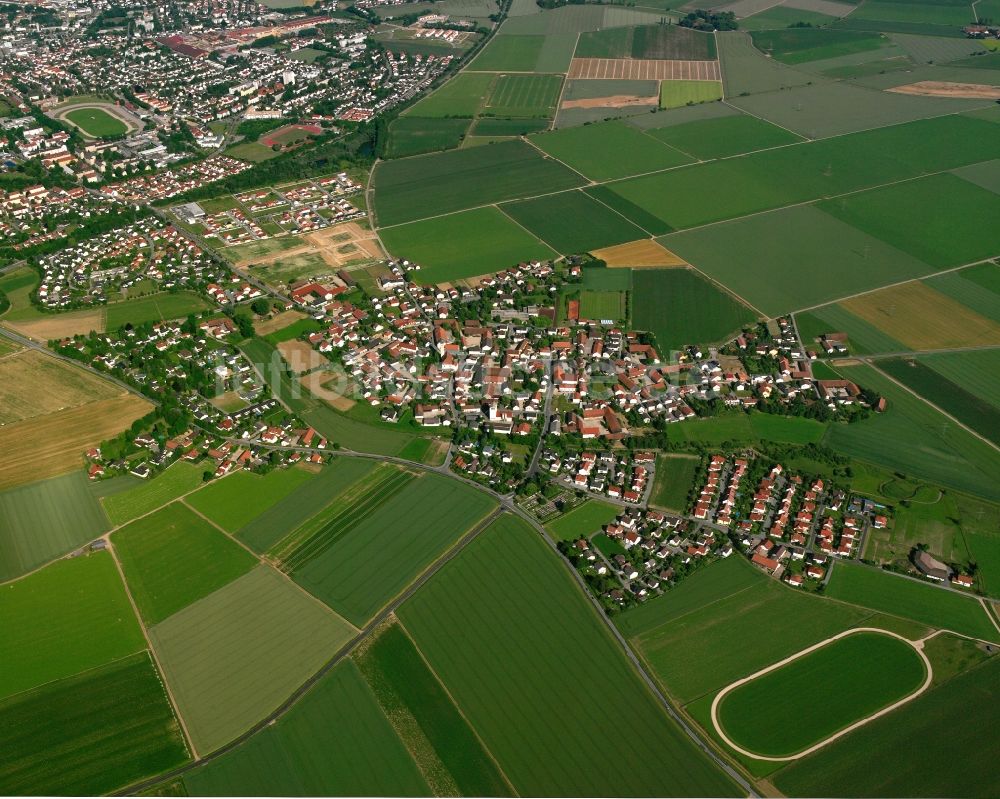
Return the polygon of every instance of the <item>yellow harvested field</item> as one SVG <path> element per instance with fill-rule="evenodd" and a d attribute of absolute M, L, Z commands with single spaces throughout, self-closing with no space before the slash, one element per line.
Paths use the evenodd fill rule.
<path fill-rule="evenodd" d="M 148 413 L 152 405 L 144 399 L 126 393 L 111 399 L 106 399 L 0 427 L 0 490 L 63 474 L 83 466 L 83 452 L 128 428 L 132 422 Z"/>
<path fill-rule="evenodd" d="M 264 336 L 282 329 L 297 321 L 306 318 L 307 314 L 294 310 L 289 310 L 277 314 L 269 319 L 256 322 L 254 325 L 255 332 L 260 336 Z"/>
<path fill-rule="evenodd" d="M 11 329 L 22 335 L 42 343 L 79 334 L 87 334 L 92 331 L 105 333 L 105 309 L 93 309 L 46 315 L 29 321 L 5 322 Z"/>
<path fill-rule="evenodd" d="M 7 425 L 96 401 L 122 395 L 122 389 L 95 374 L 35 350 L 27 350 L 0 360 L 0 425 Z"/>
<path fill-rule="evenodd" d="M 652 239 L 644 239 L 592 251 L 593 256 L 606 262 L 609 267 L 675 267 L 688 266 L 687 262 Z"/>
<path fill-rule="evenodd" d="M 918 281 L 862 295 L 842 302 L 841 306 L 875 326 L 896 340 L 916 350 L 948 348 L 1000 344 L 1000 325 Z"/>
<path fill-rule="evenodd" d="M 324 356 L 304 341 L 291 340 L 279 343 L 277 348 L 289 366 L 293 373 L 299 375 L 330 363 Z"/>

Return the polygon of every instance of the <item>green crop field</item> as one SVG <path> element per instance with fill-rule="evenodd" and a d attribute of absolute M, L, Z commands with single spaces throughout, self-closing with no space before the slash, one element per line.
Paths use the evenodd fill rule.
<path fill-rule="evenodd" d="M 469 127 L 469 120 L 464 118 L 421 118 L 411 115 L 399 116 L 391 125 L 386 156 L 392 158 L 398 158 L 436 151 L 455 148 L 459 146 Z"/>
<path fill-rule="evenodd" d="M 799 136 L 758 118 L 746 115 L 699 120 L 647 130 L 649 135 L 683 152 L 702 160 L 722 158 L 763 149 L 799 143 L 803 141 Z"/>
<path fill-rule="evenodd" d="M 126 491 L 103 498 L 102 504 L 112 524 L 116 527 L 156 509 L 197 488 L 203 483 L 203 473 L 206 467 L 185 461 L 179 461 L 146 482 Z"/>
<path fill-rule="evenodd" d="M 835 424 L 830 427 L 825 443 L 843 453 L 911 476 L 994 500 L 1000 499 L 1000 457 L 994 448 L 963 430 L 926 403 L 913 395 L 870 366 L 837 367 L 845 377 L 886 397 L 888 404 L 887 411 L 855 424 Z"/>
<path fill-rule="evenodd" d="M 511 141 L 492 145 L 379 163 L 373 177 L 375 192 L 374 208 L 379 226 L 393 225 L 501 201 L 539 194 L 539 186 L 550 192 L 576 187 L 585 182 L 581 177 L 552 159 L 547 159 L 532 146 L 522 141 Z"/>
<path fill-rule="evenodd" d="M 415 438 L 415 433 L 389 424 L 375 424 L 353 418 L 320 400 L 306 403 L 301 413 L 304 421 L 334 444 L 354 451 L 387 455 L 396 455 Z"/>
<path fill-rule="evenodd" d="M 690 269 L 638 269 L 633 274 L 632 314 L 634 328 L 651 332 L 655 338 L 661 358 L 666 358 L 670 352 L 691 344 L 707 344 L 720 341 L 737 333 L 742 326 L 755 321 L 756 315 L 749 309 Z"/>
<path fill-rule="evenodd" d="M 360 458 L 338 457 L 311 480 L 306 482 L 262 512 L 237 531 L 236 537 L 257 552 L 262 554 L 337 498 L 344 490 L 368 474 L 376 466 L 375 461 Z"/>
<path fill-rule="evenodd" d="M 198 753 L 206 754 L 233 739 L 271 712 L 351 638 L 352 628 L 269 567 L 261 566 L 150 629 L 149 633 L 167 681 Z"/>
<path fill-rule="evenodd" d="M 359 627 L 402 590 L 461 537 L 493 509 L 495 502 L 481 491 L 435 474 L 425 474 L 415 479 L 407 480 L 391 494 L 392 483 L 381 485 L 378 496 L 367 496 L 358 504 L 336 503 L 324 513 L 325 524 L 292 558 L 294 580 Z"/>
<path fill-rule="evenodd" d="M 135 325 L 158 322 L 167 319 L 178 319 L 206 309 L 210 306 L 202 297 L 191 292 L 160 293 L 120 302 L 111 303 L 106 306 L 106 330 L 113 331 L 129 323 Z"/>
<path fill-rule="evenodd" d="M 0 702 L 0 791 L 9 795 L 102 795 L 184 763 L 189 757 L 180 729 L 156 671 L 146 651 L 79 675 L 60 680 Z"/>
<path fill-rule="evenodd" d="M 762 441 L 767 441 L 796 444 L 821 443 L 828 429 L 825 424 L 802 417 L 786 416 L 757 412 L 746 413 L 737 411 L 732 413 L 696 420 L 687 421 L 682 424 L 672 425 L 667 429 L 670 441 L 694 443 L 711 446 L 719 446 L 726 442 L 752 444 Z"/>
<path fill-rule="evenodd" d="M 174 503 L 127 525 L 113 534 L 112 542 L 119 557 L 130 591 L 146 624 L 154 625 L 248 572 L 257 562 L 256 558 L 181 503 Z"/>
<path fill-rule="evenodd" d="M 185 775 L 184 781 L 188 794 L 200 796 L 431 796 L 430 792 L 414 761 L 381 711 L 372 692 L 352 661 L 346 660 L 329 672 L 284 716 L 229 753 Z"/>
<path fill-rule="evenodd" d="M 653 235 L 662 235 L 670 232 L 674 229 L 660 219 L 614 191 L 610 185 L 599 184 L 583 189 L 586 193 L 598 200 Z"/>
<path fill-rule="evenodd" d="M 994 321 L 1000 322 L 1000 267 L 992 263 L 987 263 L 956 271 L 934 276 L 926 281 L 927 285 Z"/>
<path fill-rule="evenodd" d="M 0 581 L 8 580 L 23 574 L 96 538 L 108 529 L 108 521 L 91 491 L 84 470 L 78 470 L 70 474 L 0 492 Z"/>
<path fill-rule="evenodd" d="M 563 129 L 534 136 L 531 140 L 535 145 L 592 180 L 600 181 L 666 169 L 692 162 L 689 156 L 641 131 L 622 122 L 611 122 Z"/>
<path fill-rule="evenodd" d="M 256 518 L 299 489 L 317 475 L 305 469 L 292 467 L 272 470 L 263 476 L 247 472 L 238 472 L 208 485 L 183 500 L 200 513 L 230 533 L 234 533 L 249 524 Z"/>
<path fill-rule="evenodd" d="M 816 339 L 823 334 L 841 332 L 848 334 L 847 346 L 852 354 L 865 354 L 907 351 L 907 347 L 870 323 L 838 304 L 833 304 L 795 315 L 801 337 L 805 345 L 811 348 L 815 346 L 818 354 L 823 351 L 817 346 Z"/>
<path fill-rule="evenodd" d="M 923 583 L 867 567 L 844 562 L 836 565 L 828 585 L 827 594 L 832 597 L 883 612 L 912 619 L 931 626 L 994 642 L 1000 642 L 1000 631 L 992 624 L 986 611 L 976 599 L 941 589 L 929 583 Z"/>
<path fill-rule="evenodd" d="M 912 693 L 923 684 L 926 674 L 925 664 L 912 646 L 892 636 L 864 631 L 844 637 L 736 688 L 723 698 L 718 707 L 719 724 L 734 743 L 757 754 L 780 757 L 795 754 Z M 807 696 L 814 707 L 823 708 L 823 713 L 788 713 L 787 705 L 774 699 L 783 696 Z"/>
<path fill-rule="evenodd" d="M 658 454 L 657 458 L 654 484 L 650 500 L 651 504 L 682 513 L 688 509 L 688 498 L 699 464 L 699 459 L 691 457 L 674 457 Z"/>
<path fill-rule="evenodd" d="M 695 584 L 698 603 L 685 602 L 687 581 L 655 602 L 660 604 L 668 620 L 652 627 L 652 616 L 633 622 L 641 632 L 632 636 L 633 644 L 666 689 L 683 703 L 696 699 L 844 630 L 858 625 L 870 614 L 863 610 L 800 593 L 757 572 L 747 561 L 740 559 L 738 566 L 755 577 L 739 577 L 739 589 L 733 591 L 726 582 L 719 585 L 719 596 Z M 671 602 L 682 602 L 682 612 L 670 613 Z M 750 623 L 750 619 L 767 619 L 766 623 Z M 709 590 L 722 581 L 713 580 Z"/>
<path fill-rule="evenodd" d="M 933 368 L 933 363 L 948 362 L 952 356 L 960 358 L 966 353 L 958 353 L 911 360 L 896 358 L 879 361 L 877 367 L 964 424 L 996 443 L 1000 443 L 1000 407 L 995 401 L 1000 395 L 987 393 L 991 384 L 999 381 L 1000 352 L 988 351 L 968 353 L 975 356 L 986 356 L 979 359 L 982 363 L 991 363 L 992 371 L 982 373 L 967 361 L 959 369 L 952 368 L 953 380 Z M 976 381 L 985 391 L 974 394 L 966 389 L 966 379 Z"/>
<path fill-rule="evenodd" d="M 562 540 L 574 541 L 583 538 L 588 538 L 593 534 L 598 532 L 606 525 L 614 521 L 622 510 L 619 506 L 591 498 L 558 518 L 546 524 L 546 528 L 553 537 Z"/>
<path fill-rule="evenodd" d="M 723 97 L 723 85 L 721 81 L 709 80 L 663 80 L 660 86 L 660 107 L 666 109 L 719 100 Z"/>
<path fill-rule="evenodd" d="M 889 40 L 875 33 L 870 33 L 824 28 L 786 28 L 780 30 L 756 31 L 752 33 L 752 39 L 755 46 L 768 55 L 785 64 L 799 64 L 824 59 L 838 57 L 871 50 L 876 50 L 889 44 Z"/>
<path fill-rule="evenodd" d="M 1000 217 L 1000 195 L 949 174 L 939 174 L 885 188 L 873 190 L 821 203 L 819 207 L 848 223 L 935 267 L 952 267 L 1000 255 L 1000 232 L 992 222 Z"/>
<path fill-rule="evenodd" d="M 451 117 L 470 118 L 477 113 L 494 79 L 493 75 L 464 72 L 450 79 L 438 89 L 425 97 L 413 106 L 400 120 L 410 117 L 439 118 Z M 410 127 L 406 125 L 404 130 Z"/>
<path fill-rule="evenodd" d="M 100 138 L 118 136 L 125 134 L 129 128 L 124 123 L 105 111 L 98 108 L 84 108 L 66 112 L 66 118 L 85 133 L 95 138 Z"/>
<path fill-rule="evenodd" d="M 580 191 L 569 191 L 533 199 L 504 204 L 501 210 L 556 251 L 565 254 L 580 254 L 604 247 L 647 238 L 648 234 L 613 210 Z"/>
<path fill-rule="evenodd" d="M 659 24 L 630 27 L 610 27 L 606 29 L 581 34 L 575 54 L 579 58 L 710 60 L 716 59 L 715 41 L 712 35 L 679 26 Z"/>
<path fill-rule="evenodd" d="M 549 117 L 554 114 L 562 88 L 562 75 L 509 75 L 505 74 L 497 77 L 482 108 L 482 114 L 500 117 Z"/>
<path fill-rule="evenodd" d="M 489 117 L 480 117 L 476 121 L 472 130 L 472 134 L 483 137 L 500 137 L 525 135 L 546 129 L 549 123 L 544 119 L 504 119 Z"/>
<path fill-rule="evenodd" d="M 363 652 L 355 655 L 355 659 L 376 696 L 383 710 L 407 743 L 416 760 L 424 765 L 424 774 L 434 778 L 435 795 L 490 796 L 510 796 L 512 792 L 504 777 L 451 699 L 427 666 L 411 640 L 399 625 L 392 625 L 379 634 Z"/>
<path fill-rule="evenodd" d="M 16 582 L 0 586 L 0 627 L 3 631 L 4 649 L 3 666 L 0 670 L 0 699 L 72 675 L 139 651 L 146 645 L 111 556 L 104 552 L 56 562 Z"/>
<path fill-rule="evenodd" d="M 854 30 L 877 31 L 960 37 L 963 26 L 976 22 L 971 5 L 965 0 L 944 0 L 940 2 L 901 2 L 897 0 L 867 0 L 839 24 Z"/>
<path fill-rule="evenodd" d="M 996 752 L 983 741 L 983 730 L 994 730 L 1000 718 L 1000 658 L 993 659 L 954 678 L 943 685 L 922 695 L 898 710 L 855 731 L 817 752 L 785 767 L 772 781 L 788 796 L 820 797 L 837 796 L 877 797 L 898 796 L 933 796 L 977 797 L 996 790 Z"/>
<path fill-rule="evenodd" d="M 532 258 L 544 260 L 556 257 L 555 252 L 494 207 L 485 207 L 383 229 L 379 233 L 390 254 L 419 263 L 423 269 L 415 276 L 418 282 L 428 284 L 452 281 L 505 269 Z"/>
<path fill-rule="evenodd" d="M 658 707 L 555 554 L 521 520 L 503 516 L 400 608 L 399 615 L 431 666 L 521 795 L 611 794 L 620 795 L 734 795 L 735 788 Z M 607 719 L 627 719 L 631 728 L 644 730 L 641 736 L 606 735 Z M 683 762 L 684 768 L 663 768 L 670 762 Z"/>
<path fill-rule="evenodd" d="M 468 69 L 490 72 L 533 72 L 543 52 L 546 37 L 533 35 L 496 35 L 471 63 Z"/>

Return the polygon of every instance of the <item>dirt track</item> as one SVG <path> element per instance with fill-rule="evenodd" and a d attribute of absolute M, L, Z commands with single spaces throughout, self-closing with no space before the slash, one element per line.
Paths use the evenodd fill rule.
<path fill-rule="evenodd" d="M 560 109 L 579 108 L 620 108 L 641 105 L 657 105 L 659 101 L 658 96 L 615 95 L 606 97 L 577 99 L 578 100 L 565 100 Z"/>

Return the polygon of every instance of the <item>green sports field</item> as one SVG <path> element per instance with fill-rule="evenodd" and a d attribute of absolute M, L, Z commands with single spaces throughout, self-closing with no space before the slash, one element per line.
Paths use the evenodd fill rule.
<path fill-rule="evenodd" d="M 736 789 L 664 714 L 637 676 L 553 551 L 522 521 L 504 516 L 477 538 L 400 609 L 399 616 L 419 648 L 519 793 L 526 795 L 584 794 L 733 795 Z M 628 719 L 630 728 L 643 730 L 642 736 L 608 735 L 603 731 L 610 719 Z M 684 762 L 684 768 L 663 768 L 669 762 Z"/>
<path fill-rule="evenodd" d="M 596 249 L 649 237 L 646 232 L 608 207 L 580 191 L 569 191 L 532 199 L 501 205 L 502 211 L 559 253 L 568 254 L 581 254 Z"/>
<path fill-rule="evenodd" d="M 789 131 L 752 116 L 740 115 L 711 119 L 699 120 L 646 130 L 649 135 L 683 152 L 702 160 L 721 158 L 768 148 L 800 143 L 803 139 Z"/>
<path fill-rule="evenodd" d="M 88 135 L 95 138 L 101 138 L 124 135 L 128 129 L 125 124 L 104 110 L 97 108 L 82 108 L 66 112 L 66 118 Z"/>
<path fill-rule="evenodd" d="M 149 515 L 130 523 L 113 534 L 111 539 L 120 560 L 130 590 L 146 625 L 154 625 L 250 571 L 258 563 L 256 558 L 182 503 L 173 503 Z"/>
<path fill-rule="evenodd" d="M 735 744 L 757 754 L 780 757 L 798 753 L 850 725 L 913 693 L 926 679 L 926 667 L 913 646 L 892 636 L 864 631 L 844 637 L 738 687 L 724 696 L 718 707 L 718 718 L 723 730 Z M 813 707 L 824 709 L 822 713 L 789 713 L 785 704 L 774 699 L 780 696 L 808 696 Z"/>
<path fill-rule="evenodd" d="M 598 500 L 590 499 L 545 525 L 549 532 L 554 538 L 562 540 L 573 541 L 583 538 L 588 538 L 606 525 L 614 521 L 622 509 L 618 506 Z"/>
<path fill-rule="evenodd" d="M 381 711 L 372 692 L 351 660 L 346 660 L 329 672 L 283 717 L 231 752 L 185 775 L 184 784 L 191 795 L 220 796 L 354 796 L 375 795 L 398 796 L 431 796 L 430 791 L 412 758 Z"/>
<path fill-rule="evenodd" d="M 20 575 L 95 539 L 109 528 L 107 518 L 93 495 L 85 473 L 81 469 L 61 477 L 53 478 L 0 492 L 0 580 L 8 580 Z"/>
<path fill-rule="evenodd" d="M 50 683 L 0 702 L 0 792 L 11 795 L 102 795 L 175 767 L 190 759 L 183 737 L 149 653 L 144 651 L 87 672 Z"/>
<path fill-rule="evenodd" d="M 580 293 L 580 319 L 609 320 L 624 320 L 627 314 L 626 293 L 619 291 L 591 291 L 587 290 Z"/>
<path fill-rule="evenodd" d="M 661 358 L 667 358 L 670 352 L 691 344 L 710 344 L 730 337 L 743 326 L 754 321 L 757 317 L 751 310 L 692 270 L 686 269 L 636 269 L 633 274 L 632 315 L 634 328 L 651 332 L 655 339 Z"/>
<path fill-rule="evenodd" d="M 314 673 L 354 634 L 351 627 L 272 569 L 261 566 L 151 628 L 149 634 L 164 670 L 164 675 L 198 752 L 204 755 L 231 740 L 277 708 L 301 683 Z"/>
<path fill-rule="evenodd" d="M 837 564 L 826 590 L 829 596 L 879 611 L 912 619 L 935 627 L 994 642 L 1000 642 L 1000 631 L 992 624 L 986 611 L 976 599 L 943 590 L 929 583 L 923 583 L 872 568 L 844 562 Z"/>
<path fill-rule="evenodd" d="M 118 526 L 156 509 L 197 488 L 202 484 L 205 467 L 185 461 L 180 461 L 170 465 L 167 469 L 134 488 L 103 498 L 102 504 L 113 526 Z"/>
<path fill-rule="evenodd" d="M 185 503 L 230 533 L 234 533 L 247 525 L 260 515 L 300 489 L 317 475 L 303 468 L 292 467 L 275 469 L 263 475 L 246 472 L 239 472 L 210 484 L 184 499 Z"/>
<path fill-rule="evenodd" d="M 408 745 L 416 760 L 424 765 L 424 773 L 432 783 L 435 795 L 492 796 L 510 796 L 512 791 L 501 772 L 441 684 L 430 670 L 411 640 L 398 624 L 386 628 L 362 651 L 353 656 L 386 715 Z"/>
<path fill-rule="evenodd" d="M 559 98 L 562 86 L 562 75 L 511 75 L 505 74 L 497 77 L 482 108 L 482 114 L 499 117 L 549 117 L 554 114 Z"/>
<path fill-rule="evenodd" d="M 0 699 L 101 665 L 141 650 L 146 645 L 111 556 L 107 553 L 96 553 L 56 562 L 16 582 L 0 586 L 0 627 L 3 631 L 4 649 L 3 665 L 0 669 Z"/>
<path fill-rule="evenodd" d="M 666 80 L 661 82 L 660 89 L 660 107 L 666 109 L 719 100 L 723 97 L 723 85 L 721 81 L 707 80 Z"/>
<path fill-rule="evenodd" d="M 671 168 L 692 162 L 689 156 L 643 132 L 622 122 L 613 121 L 548 132 L 532 137 L 531 142 L 546 152 L 592 180 L 601 181 Z"/>
<path fill-rule="evenodd" d="M 556 257 L 555 252 L 495 207 L 484 207 L 440 217 L 382 229 L 379 234 L 388 251 L 395 256 L 420 264 L 422 268 L 416 275 L 417 282 L 428 284 L 452 281 L 505 269 L 529 259 L 545 260 Z"/>

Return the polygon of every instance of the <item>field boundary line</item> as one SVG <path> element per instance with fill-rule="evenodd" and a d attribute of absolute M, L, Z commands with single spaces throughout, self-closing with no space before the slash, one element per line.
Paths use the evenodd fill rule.
<path fill-rule="evenodd" d="M 529 139 L 528 135 L 519 137 L 537 151 L 543 158 L 552 160 L 560 164 L 587 181 L 587 187 L 597 185 L 598 183 L 557 157 L 549 154 L 536 144 Z M 584 187 L 574 187 L 579 190 Z"/>
<path fill-rule="evenodd" d="M 530 230 L 509 214 L 498 204 L 494 204 L 494 207 L 505 217 L 528 234 L 542 245 L 547 247 L 559 256 L 560 259 L 566 255 L 544 239 Z M 512 201 L 516 203 L 521 201 Z"/>
<path fill-rule="evenodd" d="M 703 604 L 677 616 L 672 617 L 643 632 L 631 637 L 640 638 L 648 633 L 653 632 L 669 624 L 671 624 L 692 614 L 710 607 L 754 588 L 760 587 L 765 584 L 759 583 L 753 583 L 724 596 L 716 598 L 710 602 Z"/>
<path fill-rule="evenodd" d="M 476 728 L 468 718 L 459 703 L 443 680 L 430 663 L 423 651 L 399 617 L 393 614 L 397 625 L 411 643 L 428 670 L 440 686 L 470 730 L 482 746 L 484 751 L 496 767 L 501 776 L 512 792 L 513 796 L 517 797 L 521 795 L 512 783 L 499 762 Z"/>
<path fill-rule="evenodd" d="M 583 191 L 583 187 L 577 190 L 585 194 L 589 198 L 596 201 L 622 218 L 622 219 L 638 228 L 648 235 L 649 239 L 655 242 L 656 236 L 649 231 L 637 222 L 629 219 L 619 211 L 606 203 L 601 199 Z M 608 245 L 611 246 L 621 246 L 619 245 Z M 641 242 L 641 239 L 636 240 Z"/>
<path fill-rule="evenodd" d="M 131 658 L 145 651 L 147 651 L 148 647 L 143 647 L 132 652 L 84 669 L 80 671 L 61 677 L 57 677 L 31 687 L 23 689 L 3 697 L 0 701 L 5 703 L 9 700 L 29 693 L 65 680 L 76 678 L 104 668 L 111 665 Z"/>
<path fill-rule="evenodd" d="M 930 688 L 933 678 L 933 667 L 928 657 L 923 651 L 922 641 L 914 642 L 897 633 L 874 627 L 854 627 L 832 636 L 734 682 L 720 690 L 713 700 L 710 711 L 712 724 L 716 732 L 727 745 L 740 754 L 758 760 L 773 762 L 788 762 L 797 760 L 818 750 L 858 728 L 885 715 L 918 697 Z M 891 704 L 862 719 L 851 724 L 828 737 L 793 755 L 777 757 L 756 754 L 737 745 L 726 735 L 718 719 L 718 706 L 726 695 L 737 688 L 826 646 L 851 635 L 863 632 L 871 632 L 884 634 L 904 642 L 911 646 L 923 662 L 926 673 L 924 683 L 914 691 Z"/>
<path fill-rule="evenodd" d="M 178 703 L 165 677 L 166 672 L 158 656 L 127 581 L 115 547 L 109 536 L 105 536 L 105 540 L 124 590 L 127 596 L 135 618 L 141 630 L 152 660 L 157 670 L 157 677 L 171 705 L 173 714 L 177 720 L 189 753 L 195 762 L 198 758 L 198 753 L 187 727 L 186 722 L 180 711 Z"/>
<path fill-rule="evenodd" d="M 984 611 L 999 634 L 1000 632 L 1000 624 L 997 620 L 994 613 L 990 611 L 990 605 L 987 605 L 985 597 L 979 597 L 979 601 L 982 606 Z"/>
<path fill-rule="evenodd" d="M 566 88 L 570 80 L 569 75 L 569 68 L 571 67 L 573 58 L 578 47 L 582 32 L 577 31 L 573 50 L 567 70 L 563 75 L 563 81 L 556 107 L 552 120 L 549 126 L 550 131 L 556 129 L 555 124 L 561 110 Z"/>

